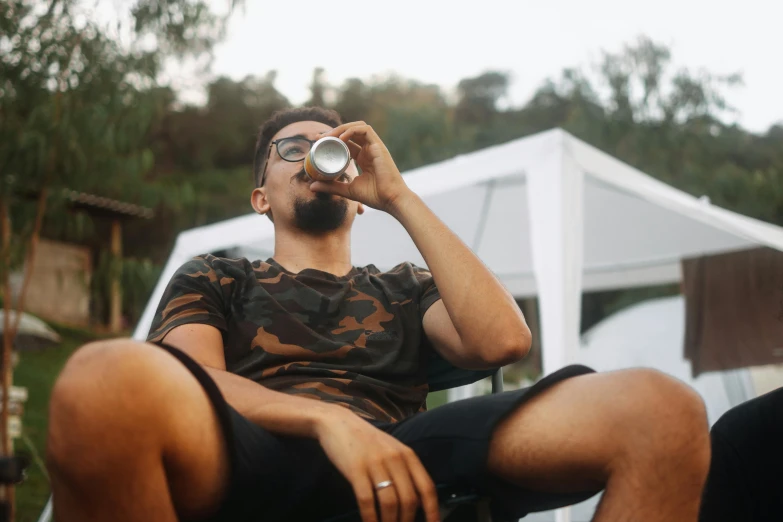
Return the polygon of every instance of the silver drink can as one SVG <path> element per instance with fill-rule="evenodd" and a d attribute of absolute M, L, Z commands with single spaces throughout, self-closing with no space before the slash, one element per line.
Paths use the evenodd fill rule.
<path fill-rule="evenodd" d="M 349 166 L 351 158 L 348 146 L 341 140 L 335 137 L 328 136 L 317 140 L 312 146 L 304 161 L 304 167 L 305 171 L 310 178 L 315 181 L 328 181 L 333 180 L 341 176 Z"/>

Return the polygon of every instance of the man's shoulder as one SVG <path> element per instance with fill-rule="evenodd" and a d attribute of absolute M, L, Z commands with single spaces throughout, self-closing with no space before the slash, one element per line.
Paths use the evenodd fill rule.
<path fill-rule="evenodd" d="M 410 295 L 411 292 L 420 292 L 422 288 L 429 287 L 432 283 L 432 277 L 430 273 L 426 268 L 422 268 L 411 262 L 407 261 L 398 264 L 388 270 L 382 271 L 374 265 L 370 265 L 360 268 L 360 274 L 363 273 L 370 277 L 372 284 L 379 285 L 396 292 L 401 292 L 406 295 Z"/>
<path fill-rule="evenodd" d="M 381 277 L 413 277 L 422 272 L 428 273 L 427 268 L 422 268 L 411 262 L 407 261 L 400 263 L 389 269 L 384 271 L 380 270 L 373 263 L 364 267 L 356 267 L 360 272 L 364 272 Z"/>
<path fill-rule="evenodd" d="M 182 273 L 194 276 L 200 275 L 208 277 L 211 280 L 217 278 L 242 278 L 254 272 L 254 266 L 259 262 L 251 263 L 247 258 L 230 258 L 222 257 L 211 254 L 204 254 L 195 256 L 183 264 L 179 270 Z"/>

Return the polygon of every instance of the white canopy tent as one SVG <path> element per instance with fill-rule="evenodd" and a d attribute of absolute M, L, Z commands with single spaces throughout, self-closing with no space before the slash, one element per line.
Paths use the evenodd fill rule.
<path fill-rule="evenodd" d="M 711 205 L 652 178 L 559 129 L 555 129 L 406 172 L 405 181 L 488 266 L 516 297 L 539 296 L 545 374 L 575 360 L 579 339 L 580 292 L 679 282 L 681 258 L 764 245 L 783 251 L 783 229 Z M 267 258 L 273 254 L 273 226 L 266 218 L 253 214 L 182 232 L 133 336 L 144 339 L 165 286 L 176 269 L 194 255 L 228 249 L 250 258 Z M 424 265 L 424 261 L 401 225 L 386 213 L 371 210 L 356 219 L 351 240 L 354 265 L 374 264 L 383 270 L 405 260 Z"/>

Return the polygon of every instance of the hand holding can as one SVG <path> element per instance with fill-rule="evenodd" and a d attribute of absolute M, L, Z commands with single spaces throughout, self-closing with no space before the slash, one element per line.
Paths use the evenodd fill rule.
<path fill-rule="evenodd" d="M 372 208 L 392 213 L 396 211 L 396 205 L 411 193 L 393 160 L 386 146 L 372 127 L 363 122 L 354 122 L 339 126 L 327 133 L 327 137 L 339 138 L 347 149 L 361 175 L 355 177 L 344 183 L 328 183 L 335 178 L 312 182 L 309 188 L 313 191 L 329 193 L 359 202 Z"/>

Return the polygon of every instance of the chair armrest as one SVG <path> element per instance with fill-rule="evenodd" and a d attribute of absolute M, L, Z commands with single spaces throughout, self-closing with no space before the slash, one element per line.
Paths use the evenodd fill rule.
<path fill-rule="evenodd" d="M 489 376 L 495 375 L 498 371 L 497 369 L 481 370 L 469 370 L 458 368 L 454 366 L 435 352 L 429 361 L 427 381 L 431 392 L 449 389 L 473 383 Z M 493 382 L 493 394 L 495 389 Z"/>

